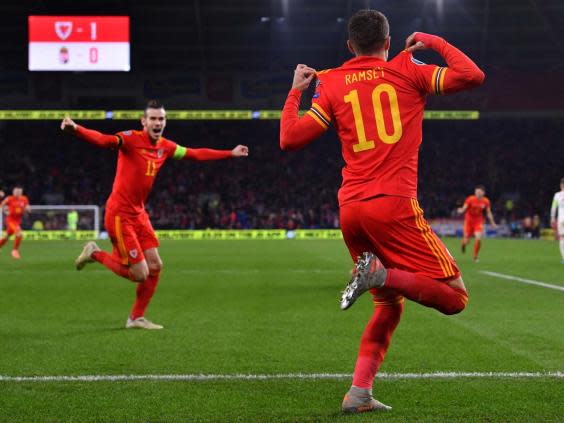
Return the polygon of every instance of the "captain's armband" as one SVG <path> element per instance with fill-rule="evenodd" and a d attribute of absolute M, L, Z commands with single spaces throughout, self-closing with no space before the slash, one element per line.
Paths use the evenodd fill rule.
<path fill-rule="evenodd" d="M 181 160 L 185 157 L 187 149 L 188 148 L 178 145 L 177 145 L 172 158 L 175 160 Z"/>

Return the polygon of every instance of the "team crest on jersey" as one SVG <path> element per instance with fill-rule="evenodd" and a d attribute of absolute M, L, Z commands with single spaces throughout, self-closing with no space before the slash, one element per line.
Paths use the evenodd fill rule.
<path fill-rule="evenodd" d="M 320 92 L 315 92 L 313 96 L 311 97 L 314 99 L 316 99 L 320 97 Z"/>
<path fill-rule="evenodd" d="M 137 249 L 133 249 L 129 251 L 130 256 L 134 259 L 136 259 L 138 255 L 138 253 Z"/>
<path fill-rule="evenodd" d="M 425 65 L 425 63 L 416 59 L 412 56 L 411 57 L 411 61 L 416 64 L 419 65 Z"/>
<path fill-rule="evenodd" d="M 164 153 L 164 151 L 161 147 L 159 150 L 158 148 L 157 155 L 157 156 L 159 159 L 162 158 L 162 157 Z"/>

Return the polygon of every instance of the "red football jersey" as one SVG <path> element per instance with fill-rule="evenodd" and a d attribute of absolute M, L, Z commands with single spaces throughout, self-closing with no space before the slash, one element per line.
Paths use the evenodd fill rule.
<path fill-rule="evenodd" d="M 489 210 L 491 206 L 488 198 L 484 196 L 479 200 L 475 195 L 471 195 L 466 198 L 464 205 L 467 206 L 465 217 L 466 220 L 470 220 L 474 222 L 479 222 L 484 220 L 483 214 L 484 210 Z"/>
<path fill-rule="evenodd" d="M 426 96 L 430 93 L 442 94 L 444 78 L 448 68 L 424 64 L 414 59 L 411 53 L 404 51 L 390 61 L 385 61 L 371 56 L 362 56 L 351 59 L 338 68 L 318 72 L 317 86 L 312 102 L 312 108 L 306 113 L 326 129 L 332 121 L 342 144 L 342 153 L 346 164 L 342 171 L 343 180 L 339 195 L 340 205 L 384 194 L 417 198 L 418 151 L 422 140 L 422 122 Z"/>
<path fill-rule="evenodd" d="M 120 144 L 116 173 L 111 194 L 107 203 L 107 207 L 128 214 L 143 213 L 145 201 L 151 190 L 156 176 L 167 159 L 173 157 L 177 148 L 177 144 L 162 137 L 154 145 L 150 140 L 148 134 L 144 131 L 129 130 L 116 134 Z"/>
<path fill-rule="evenodd" d="M 17 198 L 11 195 L 6 198 L 5 202 L 5 206 L 7 206 L 8 210 L 7 218 L 14 221 L 21 221 L 23 215 L 26 207 L 29 205 L 29 199 L 24 195 L 17 197 Z"/>

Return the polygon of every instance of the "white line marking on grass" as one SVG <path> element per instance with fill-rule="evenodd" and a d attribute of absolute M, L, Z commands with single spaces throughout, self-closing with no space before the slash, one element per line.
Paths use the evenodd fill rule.
<path fill-rule="evenodd" d="M 539 286 L 560 291 L 564 291 L 564 287 L 562 286 L 547 283 L 540 281 L 533 280 L 519 277 L 500 273 L 488 271 L 480 271 L 479 273 L 485 274 L 491 276 L 503 279 L 516 281 L 521 283 Z"/>
<path fill-rule="evenodd" d="M 344 373 L 290 373 L 286 374 L 180 374 L 160 375 L 156 374 L 140 375 L 113 375 L 39 376 L 10 376 L 0 375 L 0 382 L 89 382 L 108 381 L 112 382 L 127 381 L 210 381 L 233 380 L 245 381 L 250 380 L 271 380 L 292 379 L 311 380 L 330 379 L 335 380 L 350 379 L 353 375 Z M 554 372 L 443 372 L 421 373 L 381 373 L 376 376 L 380 379 L 448 379 L 475 378 L 492 378 L 496 379 L 509 378 L 564 378 L 564 371 Z"/>

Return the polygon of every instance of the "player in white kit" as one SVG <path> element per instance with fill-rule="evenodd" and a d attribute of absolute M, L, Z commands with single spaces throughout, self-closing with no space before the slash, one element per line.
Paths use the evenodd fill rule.
<path fill-rule="evenodd" d="M 562 259 L 561 261 L 564 265 L 564 178 L 562 178 L 560 182 L 560 192 L 555 193 L 552 204 L 551 209 L 551 224 L 553 228 L 557 231 Z"/>

